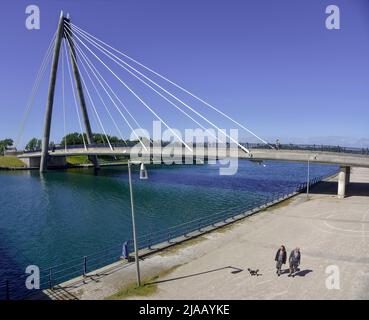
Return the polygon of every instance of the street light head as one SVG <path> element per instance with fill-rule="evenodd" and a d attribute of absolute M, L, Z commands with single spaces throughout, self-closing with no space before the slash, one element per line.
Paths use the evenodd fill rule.
<path fill-rule="evenodd" d="M 141 163 L 140 170 L 140 180 L 147 180 L 148 178 L 148 174 L 146 169 L 144 163 Z"/>

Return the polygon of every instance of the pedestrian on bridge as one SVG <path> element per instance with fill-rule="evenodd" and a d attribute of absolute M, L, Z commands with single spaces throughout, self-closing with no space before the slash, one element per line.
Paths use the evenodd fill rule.
<path fill-rule="evenodd" d="M 280 148 L 280 140 L 278 139 L 276 139 L 276 143 L 275 146 L 276 144 L 276 149 L 279 150 Z"/>
<path fill-rule="evenodd" d="M 281 274 L 281 269 L 282 265 L 286 263 L 287 257 L 286 249 L 284 245 L 281 245 L 281 246 L 277 251 L 275 258 L 276 263 L 276 267 L 277 271 L 276 272 L 279 277 Z"/>

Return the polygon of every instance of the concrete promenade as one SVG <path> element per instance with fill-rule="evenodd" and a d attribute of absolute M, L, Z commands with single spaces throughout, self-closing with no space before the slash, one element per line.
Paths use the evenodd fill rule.
<path fill-rule="evenodd" d="M 274 207 L 247 218 L 233 225 L 205 235 L 190 245 L 181 246 L 145 258 L 141 263 L 143 278 L 149 278 L 171 268 L 176 268 L 155 280 L 158 286 L 157 291 L 144 299 L 369 299 L 369 169 L 361 168 L 353 168 L 346 198 L 336 199 L 337 182 L 331 181 L 323 182 L 314 188 L 309 200 L 304 193 Z M 101 299 L 114 293 L 121 287 L 135 280 L 134 264 L 124 265 L 117 263 L 105 275 L 85 280 L 86 284 L 73 286 L 63 289 L 71 298 L 82 299 Z M 281 244 L 285 244 L 288 252 L 297 245 L 301 248 L 302 258 L 299 274 L 294 278 L 287 277 L 286 273 L 277 278 L 274 259 L 276 251 Z M 339 270 L 339 289 L 327 289 L 326 280 L 329 275 L 326 270 L 330 265 Z M 261 276 L 256 277 L 249 274 L 246 268 L 259 269 Z M 58 290 L 53 297 L 58 298 Z"/>

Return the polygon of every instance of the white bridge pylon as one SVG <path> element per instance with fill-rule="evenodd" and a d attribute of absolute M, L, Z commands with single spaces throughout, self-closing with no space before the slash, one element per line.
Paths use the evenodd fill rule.
<path fill-rule="evenodd" d="M 226 119 L 271 148 L 271 145 L 244 125 L 234 119 L 213 105 L 189 91 L 175 82 L 108 44 L 71 22 L 69 15 L 65 16 L 61 11 L 57 30 L 52 39 L 38 73 L 29 99 L 16 143 L 18 144 L 22 136 L 26 120 L 30 111 L 47 66 L 51 62 L 51 69 L 48 96 L 46 108 L 40 167 L 40 171 L 46 171 L 49 154 L 49 145 L 54 97 L 60 54 L 61 56 L 63 116 L 64 126 L 64 136 L 66 132 L 65 77 L 65 68 L 68 71 L 79 127 L 85 149 L 94 142 L 89 116 L 89 112 L 93 117 L 102 133 L 102 140 L 112 149 L 102 114 L 97 105 L 102 106 L 120 137 L 124 142 L 123 132 L 113 112 L 117 113 L 146 150 L 145 145 L 134 129 L 134 127 L 143 128 L 137 119 L 141 111 L 134 113 L 129 110 L 123 98 L 117 94 L 99 68 L 109 75 L 109 79 L 116 79 L 127 93 L 135 98 L 153 118 L 159 120 L 184 147 L 192 152 L 193 150 L 160 114 L 160 110 L 149 104 L 146 97 L 139 95 L 117 71 L 113 70 L 103 58 L 113 63 L 128 76 L 137 80 L 155 96 L 161 99 L 209 134 L 218 142 L 224 144 L 223 139 L 228 139 L 249 155 L 250 151 L 208 117 L 199 111 L 183 97 L 199 102 L 206 107 L 209 112 L 215 112 L 220 119 Z M 222 135 L 222 140 L 204 126 L 205 123 Z M 99 166 L 97 156 L 89 156 L 95 167 Z M 167 83 L 167 88 L 153 79 L 158 78 L 163 83 Z M 173 89 L 181 91 L 181 98 L 173 92 Z M 83 93 L 87 94 L 87 102 Z M 98 103 L 93 99 L 98 97 Z"/>

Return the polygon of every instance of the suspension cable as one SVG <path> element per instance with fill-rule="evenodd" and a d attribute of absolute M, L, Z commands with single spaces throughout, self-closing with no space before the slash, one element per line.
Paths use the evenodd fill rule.
<path fill-rule="evenodd" d="M 205 105 L 228 119 L 246 131 L 251 134 L 259 140 L 270 147 L 275 148 L 269 144 L 269 143 L 257 135 L 252 131 L 220 110 L 211 104 L 202 99 L 196 95 L 187 90 L 183 87 L 176 83 L 159 73 L 148 67 L 136 60 L 124 53 L 120 51 L 101 40 L 74 24 L 71 24 L 72 29 L 77 32 L 80 31 L 80 35 L 82 33 L 98 41 L 111 49 L 116 52 L 128 59 L 145 69 L 157 76 L 191 96 Z"/>
<path fill-rule="evenodd" d="M 107 141 L 109 146 L 112 151 L 113 149 L 113 148 L 110 142 L 107 134 L 101 120 L 94 103 L 87 86 L 85 82 L 84 78 L 81 72 L 80 73 L 81 79 L 84 86 L 86 90 L 86 92 L 88 96 L 94 111 L 97 117 L 99 123 Z M 69 40 L 69 37 L 67 37 L 67 40 L 71 54 L 72 57 L 75 63 L 77 64 L 76 56 L 71 47 L 71 44 Z"/>
<path fill-rule="evenodd" d="M 227 137 L 238 146 L 247 153 L 250 153 L 248 149 L 243 146 L 236 140 L 205 117 L 180 99 L 175 96 L 165 89 L 149 78 L 144 75 L 140 72 L 122 60 L 121 59 L 104 48 L 103 49 L 109 52 L 113 56 L 127 65 L 131 68 L 136 72 L 145 78 L 158 87 L 166 93 L 182 104 L 198 116 L 214 127 L 225 136 Z M 86 39 L 88 41 L 96 48 L 103 53 L 120 66 L 143 83 L 160 96 L 167 101 L 172 105 L 179 110 L 205 130 L 205 128 L 194 119 L 175 104 L 170 100 L 155 89 L 146 82 L 125 67 L 121 64 L 115 60 L 105 52 L 91 42 L 90 40 Z M 82 40 L 77 36 L 75 37 L 83 44 L 84 44 Z M 216 140 L 220 140 L 216 137 L 215 138 Z"/>
<path fill-rule="evenodd" d="M 116 63 L 140 81 L 166 101 L 190 119 L 205 131 L 209 133 L 216 141 L 221 141 L 219 142 L 224 143 L 223 141 L 216 136 L 195 119 L 174 103 L 146 82 L 135 74 L 129 70 L 124 66 L 109 56 L 88 39 L 86 39 L 82 34 L 81 37 L 83 37 L 93 45 L 93 46 L 106 55 Z M 136 72 L 150 81 L 167 93 L 170 94 L 164 89 L 150 79 L 149 79 L 144 75 L 126 63 L 110 52 L 108 50 L 108 53 L 112 55 L 117 59 L 128 65 L 128 66 Z M 106 50 L 106 49 L 97 44 L 99 46 L 104 50 Z M 80 38 L 79 40 L 81 43 L 83 42 Z M 220 130 L 219 128 L 215 126 L 218 130 Z"/>
<path fill-rule="evenodd" d="M 106 104 L 100 93 L 95 84 L 93 80 L 87 70 L 85 63 L 83 60 L 80 60 L 81 64 L 85 71 L 89 79 L 93 86 L 95 91 L 108 114 L 113 123 L 121 138 L 125 143 L 127 146 L 127 144 L 124 139 L 122 133 L 119 128 L 116 122 Z M 75 43 L 74 44 L 75 46 Z"/>
<path fill-rule="evenodd" d="M 20 127 L 19 127 L 15 143 L 15 147 L 18 147 L 20 144 L 23 136 L 25 125 L 30 113 L 32 107 L 41 82 L 44 77 L 47 67 L 51 59 L 51 55 L 53 47 L 54 47 L 55 43 L 56 32 L 55 32 L 50 42 L 38 71 L 30 94 L 28 98 L 26 106 L 25 111 L 22 118 Z"/>
<path fill-rule="evenodd" d="M 91 61 L 83 51 L 79 45 L 72 39 L 73 42 L 76 47 L 79 48 L 79 52 L 87 59 L 89 65 L 91 66 L 101 79 L 109 90 L 114 96 L 116 99 L 122 106 L 125 110 L 130 116 L 138 127 L 141 128 L 143 128 L 142 127 L 135 118 L 129 111 L 125 105 L 122 101 L 117 95 L 111 87 L 98 70 L 93 64 Z"/>
<path fill-rule="evenodd" d="M 89 60 L 81 50 L 77 47 L 79 45 L 75 44 L 77 49 L 81 54 L 86 63 L 96 79 L 97 79 L 100 85 L 108 96 L 110 100 L 113 104 L 121 116 L 132 131 L 142 146 L 146 151 L 148 150 L 146 146 L 143 142 L 141 138 L 137 135 L 137 132 L 133 128 L 116 103 L 103 84 L 100 80 L 97 75 L 93 69 L 94 67 Z M 125 144 L 128 144 L 125 142 L 124 140 Z M 138 127 L 140 128 L 139 124 Z"/>
<path fill-rule="evenodd" d="M 140 127 L 141 127 L 136 120 L 130 113 L 126 108 L 124 104 L 120 100 L 106 81 L 96 68 L 92 63 L 90 59 L 85 54 L 77 43 L 71 39 L 76 48 L 90 69 L 94 76 L 98 81 L 100 85 L 108 96 L 110 100 L 111 100 L 115 107 L 126 123 L 130 128 L 145 150 L 147 151 L 147 148 L 131 125 L 122 112 L 101 81 L 97 75 L 98 74 L 105 84 L 115 96 L 121 103 L 126 110 L 134 120 L 140 129 Z"/>
<path fill-rule="evenodd" d="M 122 118 L 132 131 L 142 146 L 146 151 L 148 150 L 146 146 L 142 141 L 140 137 L 137 134 L 136 130 L 134 130 L 127 118 L 124 115 L 121 110 L 112 97 L 104 85 L 100 80 L 100 79 L 105 82 L 105 84 L 117 99 L 119 101 L 120 101 L 116 94 L 115 93 L 103 77 L 92 63 L 90 60 L 80 48 L 77 43 L 74 43 L 77 49 L 93 74 L 94 76 L 98 81 L 100 85 L 108 96 Z M 124 102 L 120 102 L 127 112 L 135 122 L 139 129 L 141 127 L 133 116 L 127 109 L 123 103 Z"/>
<path fill-rule="evenodd" d="M 133 90 L 108 67 L 94 52 L 83 43 L 82 43 L 94 56 L 101 63 L 117 78 L 117 80 L 121 82 L 138 100 L 152 113 L 171 131 L 174 136 L 178 138 L 181 143 L 190 151 L 193 152 L 193 151 L 181 137 L 171 128 L 168 125 L 148 104 L 133 91 Z"/>

